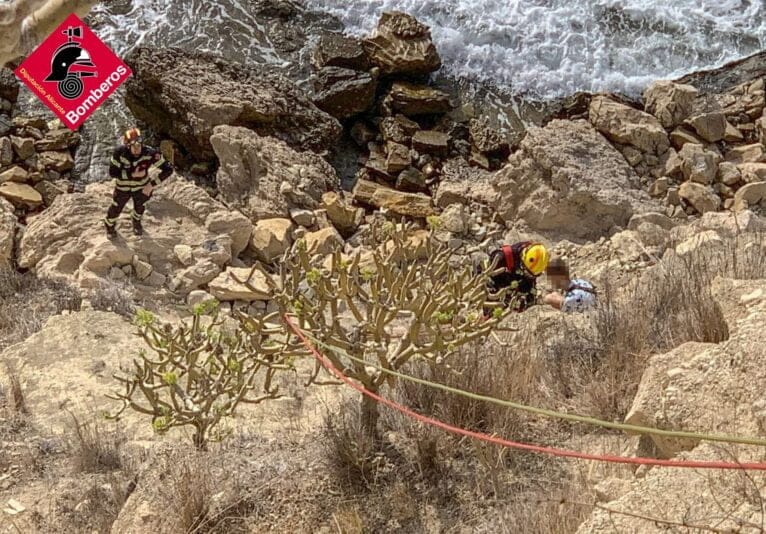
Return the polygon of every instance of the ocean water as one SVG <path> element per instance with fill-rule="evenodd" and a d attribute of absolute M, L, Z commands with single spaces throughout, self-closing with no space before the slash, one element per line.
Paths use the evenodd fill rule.
<path fill-rule="evenodd" d="M 545 99 L 566 96 L 577 91 L 617 91 L 636 96 L 654 79 L 679 77 L 689 72 L 719 65 L 766 48 L 766 3 L 762 0 L 363 0 L 304 0 L 309 7 L 331 14 L 340 19 L 349 34 L 365 35 L 372 31 L 382 11 L 397 10 L 410 13 L 431 27 L 432 35 L 444 62 L 444 70 L 452 76 L 495 85 L 516 94 Z"/>

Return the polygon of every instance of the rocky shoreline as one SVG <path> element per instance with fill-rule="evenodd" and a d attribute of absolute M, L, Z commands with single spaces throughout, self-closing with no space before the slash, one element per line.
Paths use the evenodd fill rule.
<path fill-rule="evenodd" d="M 409 218 L 425 229 L 426 219 L 439 215 L 441 237 L 458 256 L 485 253 L 495 242 L 516 235 L 530 235 L 554 243 L 560 239 L 581 243 L 617 236 L 638 227 L 629 221 L 646 213 L 662 214 L 671 226 L 711 211 L 760 211 L 766 203 L 766 152 L 764 148 L 764 78 L 727 86 L 725 92 L 701 92 L 691 85 L 660 80 L 645 90 L 642 104 L 612 95 L 582 95 L 543 126 L 529 126 L 520 142 L 512 144 L 469 106 L 458 106 L 453 98 L 427 81 L 442 64 L 427 27 L 403 12 L 383 15 L 374 34 L 363 40 L 326 32 L 312 51 L 313 94 L 307 94 L 282 75 L 256 66 L 239 65 L 208 54 L 138 48 L 126 59 L 136 75 L 128 84 L 125 101 L 142 125 L 150 129 L 166 157 L 187 177 L 215 171 L 214 186 L 205 192 L 186 182 L 159 193 L 155 204 L 169 206 L 166 214 L 156 208 L 156 239 L 165 242 L 167 223 L 189 208 L 188 217 L 207 228 L 204 243 L 219 240 L 221 225 L 215 230 L 186 203 L 188 193 L 203 198 L 208 211 L 243 218 L 220 257 L 205 267 L 190 258 L 131 251 L 132 243 L 122 252 L 98 253 L 98 268 L 86 259 L 97 249 L 115 247 L 98 236 L 99 206 L 109 193 L 97 183 L 47 209 L 58 195 L 72 191 L 69 175 L 80 137 L 38 117 L 9 117 L 19 88 L 12 79 L 4 83 L 4 123 L 0 194 L 14 205 L 3 209 L 8 228 L 14 216 L 25 225 L 28 213 L 36 217 L 23 236 L 5 238 L 5 258 L 10 259 L 14 241 L 18 266 L 92 287 L 96 279 L 134 277 L 181 297 L 206 286 L 228 267 L 243 268 L 257 259 L 267 265 L 291 246 L 297 236 L 321 234 L 319 249 L 329 254 L 332 242 L 351 255 L 355 236 L 378 210 L 387 216 Z M 352 191 L 344 191 L 337 171 L 329 163 L 341 137 L 354 140 L 357 170 Z M 78 231 L 54 232 L 69 218 L 77 219 Z M 167 248 L 203 246 L 172 237 Z M 643 233 L 645 245 L 653 248 L 657 239 Z M 80 217 L 83 203 L 95 206 Z M 200 261 L 209 262 L 209 253 L 199 252 Z M 260 237 L 248 246 L 241 246 L 257 233 Z M 651 251 L 659 258 L 664 250 L 654 247 Z M 65 261 L 55 250 L 66 250 Z M 268 242 L 269 253 L 259 251 Z"/>
<path fill-rule="evenodd" d="M 0 261 L 40 278 L 77 286 L 86 300 L 82 311 L 54 316 L 41 333 L 4 351 L 3 360 L 27 364 L 20 373 L 36 423 L 61 431 L 64 407 L 72 398 L 92 408 L 101 406 L 109 375 L 141 345 L 127 322 L 116 314 L 86 309 L 99 292 L 118 286 L 130 292 L 130 298 L 177 320 L 187 319 L 198 305 L 216 300 L 225 316 L 239 310 L 258 317 L 278 310 L 273 293 L 282 256 L 305 246 L 312 264 L 327 267 L 334 258 L 369 266 L 373 250 L 387 251 L 393 241 L 371 239 L 375 221 L 411 224 L 406 240 L 416 259 L 424 259 L 429 231 L 450 250 L 449 264 L 473 262 L 501 242 L 538 238 L 609 296 L 608 307 L 623 299 L 637 303 L 649 287 L 657 289 L 680 267 L 722 260 L 727 271 L 703 288 L 710 308 L 679 318 L 671 316 L 677 301 L 702 297 L 671 290 L 691 291 L 691 282 L 652 296 L 668 321 L 715 322 L 721 329 L 650 350 L 627 419 L 635 424 L 759 435 L 766 427 L 762 395 L 766 296 L 762 267 L 766 252 L 766 109 L 763 53 L 735 63 L 731 68 L 653 83 L 638 101 L 610 94 L 579 94 L 550 108 L 548 115 L 516 137 L 494 127 L 491 120 L 432 81 L 442 64 L 427 27 L 405 13 L 386 13 L 366 40 L 326 32 L 311 54 L 312 82 L 307 88 L 264 66 L 238 63 L 206 53 L 139 47 L 126 58 L 135 75 L 126 88 L 126 103 L 143 128 L 179 172 L 155 191 L 144 218 L 146 236 L 130 236 L 125 214 L 119 222 L 120 238 L 107 240 L 101 222 L 111 199 L 111 182 L 92 183 L 74 192 L 72 174 L 82 139 L 55 119 L 17 113 L 18 84 L 7 69 L 0 70 Z M 742 482 L 644 469 L 587 474 L 597 501 L 652 515 L 661 502 L 683 519 L 682 497 L 705 484 L 728 494 Z M 539 341 L 534 350 L 554 351 L 561 335 L 573 336 L 594 327 L 585 317 L 566 318 L 556 311 L 538 306 L 511 319 L 514 343 L 529 335 Z M 142 485 L 110 526 L 113 532 L 142 532 L 151 524 L 161 524 L 150 465 L 142 474 Z M 626 454 L 714 459 L 727 454 L 707 445 L 645 437 L 628 441 Z M 282 480 L 296 461 L 285 445 L 284 413 L 292 407 L 252 417 L 254 426 L 273 416 L 277 421 L 264 448 L 277 466 L 266 465 L 262 457 L 246 460 Z M 317 416 L 302 409 L 303 393 L 290 399 L 308 429 L 300 437 L 300 454 L 313 454 Z M 133 444 L 145 451 L 159 449 L 145 422 L 129 420 Z M 580 527 L 580 532 L 610 532 L 614 527 L 612 514 L 597 509 Z M 386 439 L 409 454 L 430 454 L 428 443 L 404 446 L 393 431 Z M 23 489 L 18 467 L 11 475 L 0 474 L 0 491 Z M 326 467 L 297 458 L 299 476 L 305 466 L 327 486 Z M 620 527 L 639 532 L 647 523 L 619 516 Z M 562 410 L 570 410 L 571 391 L 557 400 Z M 84 515 L 92 504 L 79 503 L 71 515 Z M 25 503 L 43 493 L 28 485 Z M 574 346 L 579 359 L 594 348 Z M 622 375 L 605 386 L 620 391 Z M 758 512 L 748 500 L 744 513 L 749 517 Z M 706 494 L 699 498 L 710 507 L 716 496 Z M 245 463 L 237 449 L 226 456 Z M 502 457 L 492 476 L 508 466 Z M 326 399 L 312 390 L 312 402 Z"/>

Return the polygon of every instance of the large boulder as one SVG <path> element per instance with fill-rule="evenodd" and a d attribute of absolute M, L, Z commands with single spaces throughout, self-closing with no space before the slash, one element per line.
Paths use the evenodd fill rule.
<path fill-rule="evenodd" d="M 327 67 L 337 67 L 362 71 L 369 69 L 369 60 L 360 40 L 355 38 L 338 33 L 325 32 L 321 35 L 312 55 L 312 63 L 316 69 L 321 69 Z"/>
<path fill-rule="evenodd" d="M 39 192 L 35 190 L 31 185 L 8 181 L 0 184 L 0 197 L 3 197 L 9 201 L 15 206 L 30 209 L 34 209 L 40 206 L 43 201 L 42 197 Z"/>
<path fill-rule="evenodd" d="M 766 400 L 762 386 L 766 379 L 766 331 L 763 327 L 766 316 L 766 280 L 751 281 L 719 279 L 712 285 L 712 292 L 729 327 L 729 338 L 719 344 L 688 342 L 665 354 L 654 356 L 644 374 L 627 420 L 634 423 L 655 427 L 743 436 L 763 437 L 766 433 Z M 738 471 L 717 471 L 711 476 L 712 470 L 653 468 L 634 480 L 630 491 L 606 505 L 607 510 L 628 511 L 630 515 L 598 509 L 580 527 L 577 533 L 636 532 L 667 532 L 666 525 L 645 520 L 646 515 L 681 524 L 695 524 L 694 530 L 733 532 L 741 530 L 742 521 L 760 520 L 761 503 L 766 496 L 760 474 L 745 475 Z M 660 456 L 691 460 L 737 462 L 762 462 L 761 448 L 670 439 L 660 436 L 646 437 Z"/>
<path fill-rule="evenodd" d="M 384 208 L 398 214 L 418 218 L 424 218 L 435 213 L 430 197 L 424 194 L 399 191 L 367 180 L 359 179 L 356 184 L 353 192 L 354 198 L 357 202 L 379 208 Z"/>
<path fill-rule="evenodd" d="M 687 120 L 685 123 L 692 127 L 701 138 L 708 142 L 714 142 L 722 140 L 725 136 L 727 124 L 726 116 L 720 111 L 713 111 L 694 116 Z"/>
<path fill-rule="evenodd" d="M 148 348 L 129 320 L 110 312 L 82 311 L 50 317 L 41 330 L 22 342 L 8 348 L 0 354 L 0 361 L 6 363 L 17 374 L 31 420 L 36 426 L 49 432 L 62 433 L 72 428 L 72 412 L 82 421 L 99 415 L 104 411 L 116 412 L 120 404 L 106 398 L 106 394 L 121 391 L 119 383 L 114 380 L 113 374 L 119 371 L 121 366 L 130 366 L 131 361 L 140 351 Z M 132 440 L 149 439 L 152 435 L 151 419 L 128 409 L 121 420 L 120 426 Z M 7 384 L 6 366 L 0 364 L 0 375 Z"/>
<path fill-rule="evenodd" d="M 766 205 L 766 181 L 749 183 L 745 185 L 737 191 L 734 197 L 734 210 L 739 211 L 750 208 L 752 209 L 759 205 Z"/>
<path fill-rule="evenodd" d="M 400 12 L 383 12 L 372 37 L 364 40 L 363 45 L 369 56 L 372 63 L 378 66 L 384 74 L 426 74 L 438 70 L 442 64 L 428 28 L 410 15 Z"/>
<path fill-rule="evenodd" d="M 492 181 L 497 194 L 494 206 L 502 219 L 510 224 L 523 219 L 532 230 L 549 233 L 568 238 L 597 238 L 606 233 L 614 226 L 624 227 L 634 213 L 646 211 L 660 211 L 660 206 L 641 189 L 638 177 L 619 152 L 587 122 L 582 120 L 571 121 L 553 120 L 545 128 L 531 127 L 518 150 L 510 158 L 505 168 L 497 172 Z"/>
<path fill-rule="evenodd" d="M 390 114 L 400 113 L 407 116 L 445 113 L 451 110 L 451 105 L 449 95 L 443 91 L 429 86 L 399 81 L 394 83 L 383 101 L 383 106 L 386 112 Z"/>
<path fill-rule="evenodd" d="M 220 273 L 216 278 L 209 283 L 209 291 L 211 295 L 220 301 L 254 301 L 258 300 L 265 301 L 270 300 L 272 296 L 265 274 L 257 270 L 253 270 L 250 268 L 242 268 L 228 267 L 225 272 Z"/>
<path fill-rule="evenodd" d="M 500 196 L 492 185 L 494 175 L 490 172 L 472 167 L 463 158 L 453 158 L 444 162 L 442 168 L 442 176 L 435 194 L 434 201 L 438 207 L 443 208 L 455 203 L 468 205 L 472 203 L 482 204 L 486 206 L 493 206 L 499 202 Z"/>
<path fill-rule="evenodd" d="M 284 142 L 274 138 L 261 136 L 246 128 L 229 126 L 216 126 L 210 141 L 220 162 L 217 178 L 217 183 L 222 199 L 230 205 L 238 208 L 254 221 L 265 218 L 287 218 L 291 209 L 296 208 L 315 209 L 318 205 L 324 192 L 340 189 L 339 179 L 333 168 L 321 157 L 311 152 L 297 152 Z"/>
<path fill-rule="evenodd" d="M 127 83 L 126 102 L 136 117 L 152 126 L 157 132 L 170 136 L 186 148 L 194 158 L 212 159 L 214 153 L 209 140 L 215 126 L 229 124 L 248 128 L 264 136 L 273 136 L 300 150 L 324 151 L 333 147 L 341 132 L 341 127 L 337 120 L 320 110 L 290 81 L 265 66 L 236 64 L 210 54 L 184 51 L 176 48 L 156 49 L 141 47 L 133 51 L 126 60 L 135 74 Z"/>
<path fill-rule="evenodd" d="M 671 129 L 683 122 L 692 112 L 694 101 L 698 93 L 697 89 L 689 85 L 679 84 L 665 80 L 660 80 L 653 83 L 645 90 L 643 95 L 646 111 L 657 117 L 664 128 Z"/>
<path fill-rule="evenodd" d="M 107 239 L 102 220 L 112 200 L 113 183 L 88 184 L 84 192 L 58 196 L 48 209 L 31 219 L 20 243 L 19 267 L 34 270 L 39 277 L 70 281 L 85 287 L 95 287 L 108 277 L 113 267 L 121 268 L 135 265 L 134 258 L 151 266 L 153 273 L 149 285 L 165 286 L 183 295 L 215 278 L 223 267 L 247 247 L 253 226 L 242 214 L 231 210 L 214 200 L 199 187 L 180 179 L 171 179 L 154 193 L 144 216 L 145 235 L 137 239 L 129 231 L 129 215 L 125 212 L 117 223 L 122 236 L 112 240 Z M 191 246 L 194 263 L 189 266 L 182 264 L 174 250 L 179 243 Z"/>
<path fill-rule="evenodd" d="M 337 67 L 325 67 L 316 73 L 314 84 L 315 93 L 314 102 L 320 109 L 339 119 L 345 119 L 364 112 L 371 108 L 374 102 L 377 85 L 377 73 L 360 72 L 349 69 Z"/>
<path fill-rule="evenodd" d="M 685 179 L 702 184 L 710 184 L 715 180 L 718 170 L 718 165 L 721 159 L 719 155 L 714 152 L 705 149 L 700 145 L 691 143 L 687 143 L 681 149 L 678 154 L 682 162 L 681 167 Z"/>
<path fill-rule="evenodd" d="M 701 214 L 711 211 L 717 210 L 720 206 L 721 202 L 720 198 L 709 186 L 690 181 L 682 183 L 678 191 L 679 196 L 686 201 Z"/>
<path fill-rule="evenodd" d="M 591 101 L 589 109 L 589 119 L 596 129 L 613 142 L 632 146 L 645 153 L 654 154 L 662 154 L 670 147 L 670 142 L 664 128 L 657 118 L 647 113 L 638 110 L 604 96 L 596 96 Z"/>
<path fill-rule="evenodd" d="M 265 263 L 270 263 L 284 254 L 290 247 L 292 243 L 293 223 L 289 219 L 275 218 L 273 219 L 262 219 L 255 224 L 251 238 L 250 247 L 256 258 Z"/>

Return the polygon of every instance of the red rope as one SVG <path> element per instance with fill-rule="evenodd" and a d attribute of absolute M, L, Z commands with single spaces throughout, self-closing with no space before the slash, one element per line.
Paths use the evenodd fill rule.
<path fill-rule="evenodd" d="M 361 393 L 424 424 L 440 428 L 454 434 L 465 436 L 505 447 L 530 451 L 554 456 L 615 463 L 684 468 L 717 469 L 766 470 L 766 463 L 743 463 L 716 461 L 667 460 L 650 458 L 590 454 L 571 450 L 516 442 L 453 426 L 438 420 L 425 416 L 395 402 L 370 391 L 353 381 L 332 365 L 332 363 L 319 353 L 296 325 L 285 314 L 284 319 L 290 327 L 322 365 L 344 383 Z"/>

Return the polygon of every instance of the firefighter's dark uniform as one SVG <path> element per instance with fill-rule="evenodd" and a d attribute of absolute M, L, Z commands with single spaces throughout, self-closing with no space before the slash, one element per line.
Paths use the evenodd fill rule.
<path fill-rule="evenodd" d="M 488 290 L 493 293 L 509 287 L 505 295 L 505 304 L 516 311 L 524 311 L 535 302 L 537 296 L 536 277 L 525 270 L 521 257 L 521 252 L 532 242 L 519 242 L 512 245 L 503 247 L 495 250 L 490 254 L 490 266 L 494 265 L 494 269 L 505 267 L 505 270 L 490 278 Z"/>
<path fill-rule="evenodd" d="M 173 171 L 171 164 L 165 160 L 161 153 L 143 144 L 139 156 L 134 156 L 128 146 L 120 146 L 114 152 L 111 159 L 109 169 L 109 176 L 117 180 L 112 203 L 107 213 L 105 221 L 106 225 L 113 228 L 119 216 L 129 199 L 133 198 L 133 210 L 131 215 L 134 225 L 140 227 L 141 220 L 145 210 L 145 203 L 151 198 L 143 194 L 142 190 L 149 182 L 154 186 L 158 185 L 170 176 Z M 152 181 L 148 171 L 153 168 L 159 169 L 159 173 Z M 137 171 L 140 177 L 133 177 Z"/>

